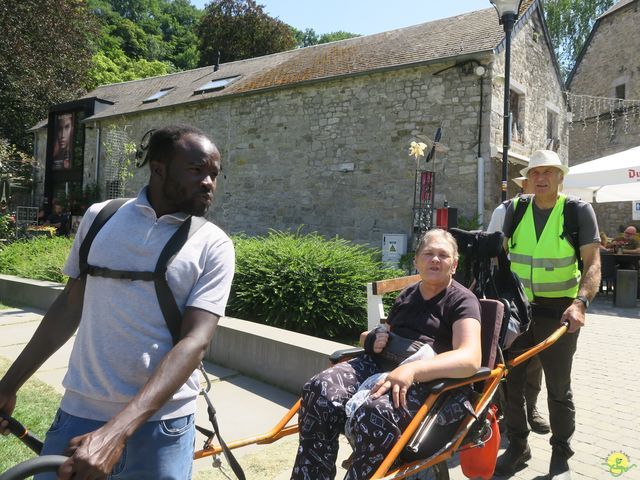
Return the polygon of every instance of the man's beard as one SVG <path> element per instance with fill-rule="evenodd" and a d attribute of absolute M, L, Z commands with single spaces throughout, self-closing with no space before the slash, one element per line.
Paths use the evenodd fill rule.
<path fill-rule="evenodd" d="M 198 201 L 201 195 L 211 193 L 208 191 L 204 190 L 194 195 L 190 196 L 186 189 L 181 187 L 171 180 L 168 180 L 164 182 L 162 189 L 163 196 L 169 200 L 176 207 L 177 211 L 191 215 L 201 217 L 205 216 L 210 206 L 203 202 Z"/>

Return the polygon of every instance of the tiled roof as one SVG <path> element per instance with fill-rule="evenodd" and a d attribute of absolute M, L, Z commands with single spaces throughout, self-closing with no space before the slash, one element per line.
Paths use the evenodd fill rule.
<path fill-rule="evenodd" d="M 478 11 L 386 32 L 339 41 L 220 65 L 220 69 L 214 73 L 212 66 L 163 76 L 102 86 L 90 92 L 84 98 L 97 97 L 114 103 L 93 115 L 94 119 L 180 104 L 190 103 L 213 98 L 346 75 L 351 75 L 389 68 L 393 68 L 493 50 L 500 44 L 504 37 L 503 28 L 499 25 L 495 9 L 490 8 Z M 221 90 L 194 95 L 195 89 L 210 81 L 234 76 L 240 76 Z M 145 99 L 162 89 L 174 87 L 172 91 L 155 102 L 141 103 Z M 535 2 L 528 0 L 523 3 L 523 11 Z"/>

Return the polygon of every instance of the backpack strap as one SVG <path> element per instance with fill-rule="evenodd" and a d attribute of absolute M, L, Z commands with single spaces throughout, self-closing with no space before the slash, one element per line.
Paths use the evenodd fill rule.
<path fill-rule="evenodd" d="M 516 199 L 509 202 L 515 202 L 515 207 L 513 216 L 511 224 L 509 230 L 504 232 L 505 237 L 509 239 L 510 247 L 514 247 L 513 239 L 513 235 L 518 226 L 522 220 L 526 212 L 528 206 L 531 201 L 532 196 L 521 196 Z"/>
<path fill-rule="evenodd" d="M 573 246 L 581 272 L 583 265 L 580 253 L 579 234 L 578 209 L 578 200 L 579 199 L 567 196 L 565 199 L 563 214 L 563 231 L 561 234 L 561 238 L 566 240 Z"/>
<path fill-rule="evenodd" d="M 88 257 L 92 243 L 100 230 L 104 225 L 117 211 L 125 203 L 130 199 L 127 198 L 113 199 L 102 208 L 94 219 L 79 249 L 79 266 L 81 275 L 85 275 L 88 270 Z"/>
<path fill-rule="evenodd" d="M 164 318 L 173 340 L 174 346 L 179 341 L 181 328 L 182 315 L 172 292 L 167 281 L 166 273 L 168 265 L 192 235 L 198 231 L 201 227 L 207 223 L 207 220 L 202 217 L 195 217 L 191 216 L 186 220 L 182 224 L 165 245 L 157 261 L 154 273 L 154 281 L 157 298 Z"/>

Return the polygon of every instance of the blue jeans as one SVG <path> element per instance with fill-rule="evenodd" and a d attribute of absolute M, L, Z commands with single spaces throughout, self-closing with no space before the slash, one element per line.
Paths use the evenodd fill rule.
<path fill-rule="evenodd" d="M 183 417 L 160 421 L 150 421 L 143 425 L 127 442 L 121 457 L 108 478 L 115 480 L 191 480 L 195 437 L 194 414 Z M 53 423 L 46 435 L 42 455 L 62 454 L 66 449 L 71 439 L 98 429 L 106 423 L 73 416 L 59 409 Z M 56 473 L 47 473 L 34 476 L 35 480 L 56 480 Z"/>

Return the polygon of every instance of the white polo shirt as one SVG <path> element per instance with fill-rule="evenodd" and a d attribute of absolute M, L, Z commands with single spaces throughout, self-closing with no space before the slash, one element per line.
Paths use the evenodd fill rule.
<path fill-rule="evenodd" d="M 65 393 L 60 406 L 65 412 L 84 418 L 106 421 L 121 411 L 146 382 L 172 346 L 172 338 L 159 306 L 153 281 L 124 280 L 87 276 L 82 317 L 70 359 L 68 371 L 63 381 Z M 184 214 L 169 214 L 158 218 L 148 201 L 145 187 L 136 198 L 126 202 L 103 227 L 94 240 L 88 258 L 89 265 L 129 271 L 154 271 L 159 256 L 166 243 L 188 216 Z M 208 222 L 191 237 L 167 268 L 168 283 L 182 312 L 186 306 L 196 307 L 220 316 L 224 315 L 234 273 L 235 259 L 232 242 L 222 230 Z M 195 400 L 199 392 L 199 375 L 196 370 L 189 379 L 150 420 L 157 420 L 180 417 L 195 412 Z M 63 270 L 66 275 L 75 278 L 79 276 L 79 248 L 94 218 L 107 202 L 90 206 L 80 225 L 71 252 Z"/>

